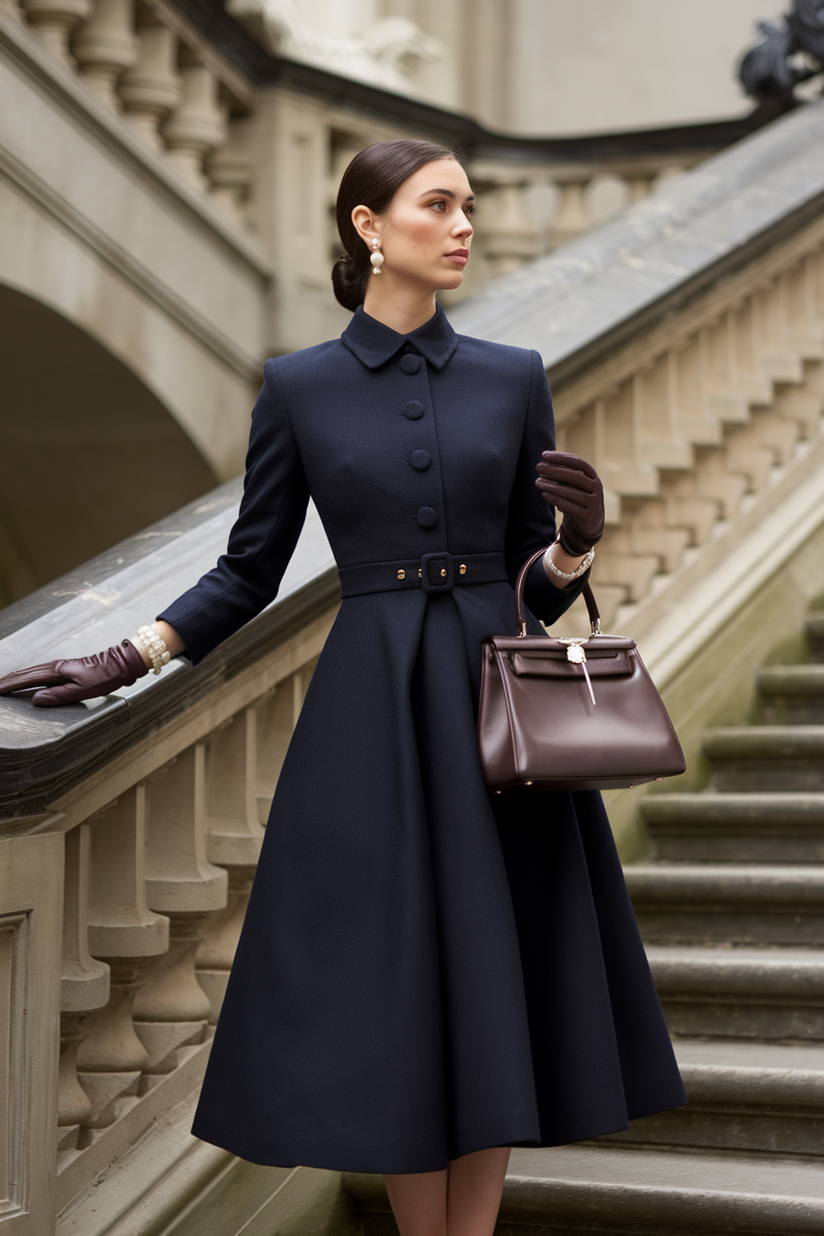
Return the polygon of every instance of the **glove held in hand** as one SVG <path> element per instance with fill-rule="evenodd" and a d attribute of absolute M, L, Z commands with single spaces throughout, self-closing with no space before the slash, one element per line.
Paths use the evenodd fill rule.
<path fill-rule="evenodd" d="M 119 644 L 89 657 L 59 660 L 14 672 L 0 679 L 0 696 L 35 687 L 49 688 L 35 692 L 31 701 L 37 706 L 51 706 L 76 702 L 108 694 L 122 686 L 129 686 L 149 671 L 137 648 L 128 639 Z"/>
<path fill-rule="evenodd" d="M 563 513 L 564 517 L 560 530 L 559 538 L 562 549 L 572 557 L 582 557 L 602 538 L 604 524 L 604 505 L 602 484 L 594 468 L 587 461 L 576 455 L 554 451 L 544 451 L 542 461 L 535 467 L 538 474 L 536 484 L 545 500 Z"/>

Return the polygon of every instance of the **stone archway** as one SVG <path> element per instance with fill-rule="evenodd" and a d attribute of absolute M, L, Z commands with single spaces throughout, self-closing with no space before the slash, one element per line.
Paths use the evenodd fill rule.
<path fill-rule="evenodd" d="M 16 600 L 212 488 L 219 479 L 177 421 L 132 371 L 89 335 L 44 304 L 0 284 L 0 606 Z"/>

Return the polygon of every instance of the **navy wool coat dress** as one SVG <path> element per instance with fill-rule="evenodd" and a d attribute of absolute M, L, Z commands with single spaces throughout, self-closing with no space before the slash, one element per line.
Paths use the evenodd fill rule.
<path fill-rule="evenodd" d="M 160 615 L 178 631 L 196 662 L 273 600 L 297 540 L 311 493 L 339 565 L 343 601 L 308 689 L 281 775 L 194 1125 L 195 1134 L 256 1163 L 392 1173 L 433 1171 L 462 1154 L 498 1145 L 552 1145 L 626 1128 L 628 1120 L 686 1102 L 601 800 L 596 793 L 489 794 L 482 779 L 475 740 L 481 639 L 515 630 L 513 580 L 525 557 L 554 538 L 554 515 L 534 485 L 536 462 L 554 443 L 550 395 L 539 354 L 456 335 L 440 308 L 424 326 L 403 337 L 358 309 L 341 339 L 267 362 L 263 389 L 254 410 L 243 502 L 225 554 L 214 569 Z M 533 615 L 551 624 L 578 593 L 556 590 L 538 562 L 529 575 L 526 598 Z"/>

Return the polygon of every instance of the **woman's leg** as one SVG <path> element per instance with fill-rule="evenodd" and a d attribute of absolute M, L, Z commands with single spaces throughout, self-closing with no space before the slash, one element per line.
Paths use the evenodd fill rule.
<path fill-rule="evenodd" d="M 446 1170 L 425 1173 L 385 1174 L 383 1178 L 394 1216 L 401 1236 L 447 1236 L 447 1194 L 448 1174 Z"/>
<path fill-rule="evenodd" d="M 401 1236 L 492 1236 L 497 1219 L 510 1152 L 509 1147 L 484 1150 L 472 1153 L 450 1162 L 447 1170 L 437 1172 L 384 1175 L 384 1181 L 395 1218 Z"/>
<path fill-rule="evenodd" d="M 509 1147 L 487 1149 L 469 1154 L 450 1162 L 448 1169 L 447 1224 L 448 1236 L 492 1236 L 497 1220 L 505 1178 L 511 1151 Z"/>

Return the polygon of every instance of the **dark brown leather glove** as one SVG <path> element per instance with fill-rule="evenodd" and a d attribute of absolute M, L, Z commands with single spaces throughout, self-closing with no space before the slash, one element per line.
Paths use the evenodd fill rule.
<path fill-rule="evenodd" d="M 127 639 L 121 644 L 89 657 L 59 660 L 14 672 L 0 679 L 0 696 L 35 687 L 45 687 L 50 689 L 36 691 L 31 701 L 37 706 L 52 706 L 76 702 L 108 694 L 122 686 L 129 686 L 147 673 L 148 669 L 139 650 Z"/>
<path fill-rule="evenodd" d="M 581 557 L 600 540 L 604 527 L 604 501 L 602 484 L 593 466 L 577 455 L 555 451 L 544 451 L 536 469 L 539 474 L 536 483 L 546 501 L 562 512 L 564 516 L 559 535 L 561 547 L 572 557 Z"/>

